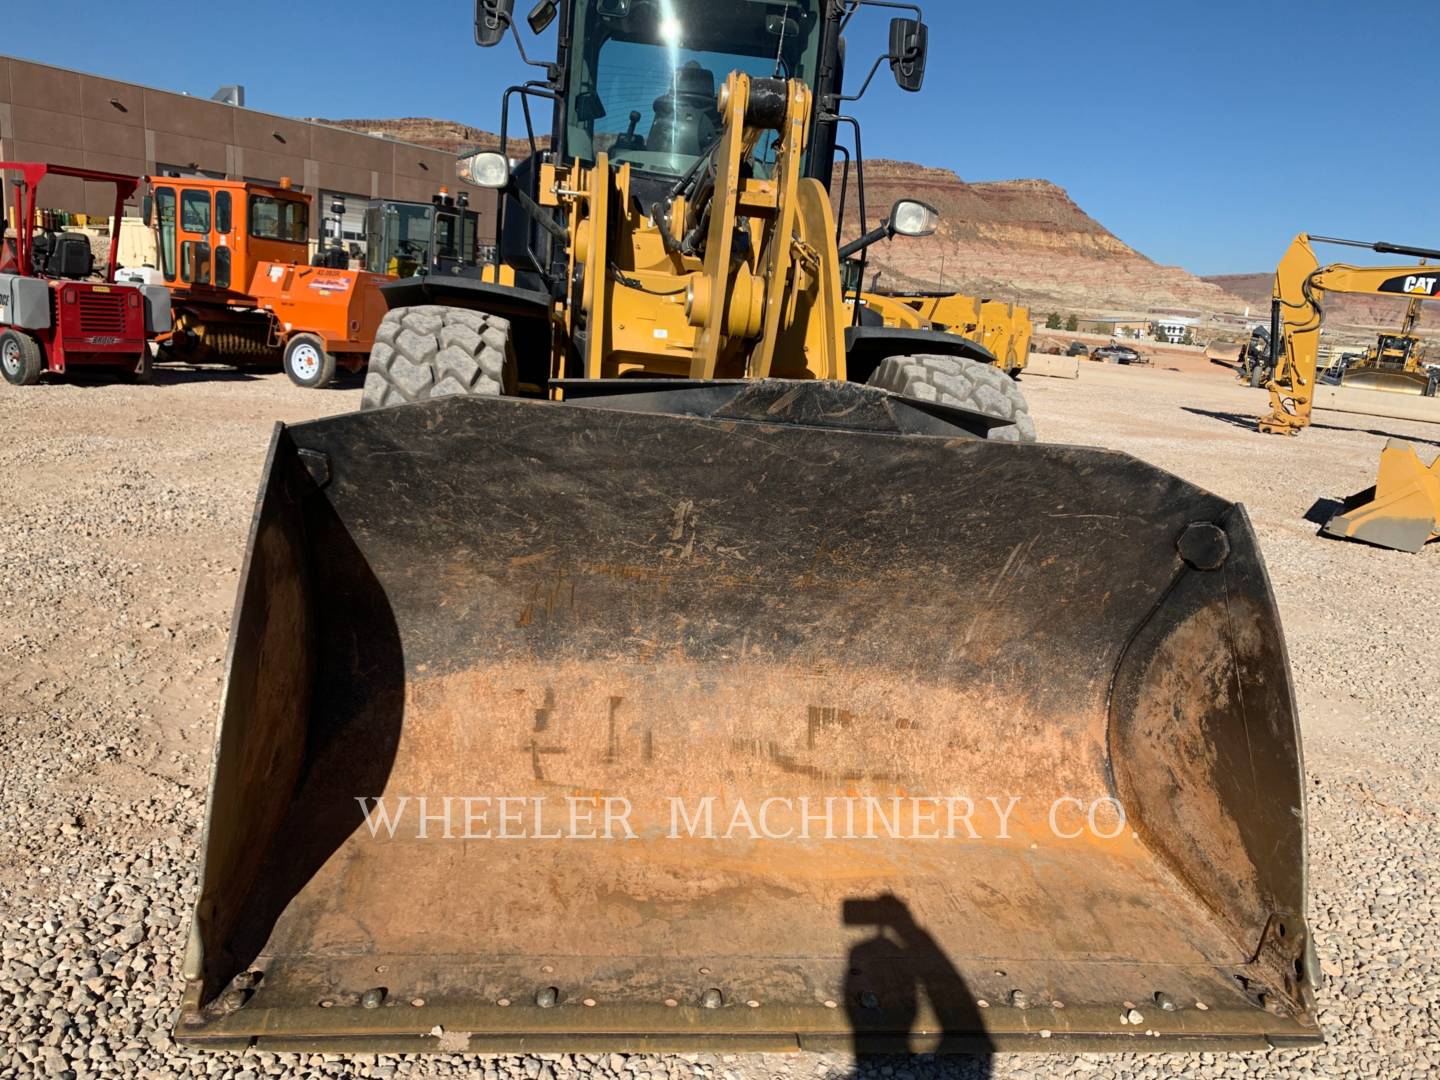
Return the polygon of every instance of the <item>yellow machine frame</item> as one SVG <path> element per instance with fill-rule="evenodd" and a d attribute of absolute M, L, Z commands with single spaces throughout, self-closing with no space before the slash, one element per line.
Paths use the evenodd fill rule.
<path fill-rule="evenodd" d="M 1323 314 L 1321 298 L 1327 292 L 1398 296 L 1420 301 L 1440 299 L 1440 269 L 1412 265 L 1363 267 L 1339 263 L 1321 266 L 1313 250 L 1311 235 L 1297 234 L 1280 262 L 1275 275 L 1273 294 L 1277 309 L 1282 348 L 1277 350 L 1278 364 L 1269 384 L 1271 412 L 1257 422 L 1260 432 L 1294 435 L 1310 424 L 1317 373 L 1317 358 Z M 1386 244 L 1362 245 L 1339 241 L 1380 251 L 1427 255 L 1431 253 Z M 1336 242 L 1329 238 L 1315 237 L 1315 241 Z"/>
<path fill-rule="evenodd" d="M 682 253 L 680 246 L 688 207 L 677 197 L 666 222 L 655 225 L 632 205 L 629 164 L 613 166 L 603 152 L 594 166 L 543 166 L 540 204 L 560 208 L 568 221 L 570 273 L 584 265 L 581 304 L 557 304 L 554 315 L 566 329 L 556 340 L 575 340 L 577 312 L 584 311 L 590 329 L 578 365 L 559 344 L 552 353 L 552 378 L 606 378 L 641 372 L 695 378 L 846 378 L 841 289 L 832 212 L 823 184 L 801 174 L 813 95 L 802 82 L 789 81 L 785 118 L 780 126 L 773 176 L 763 179 L 743 176 L 742 165 L 768 129 L 745 122 L 751 83 L 746 73 L 731 72 L 720 95 L 724 135 L 716 155 L 715 184 L 703 258 Z M 732 275 L 735 230 L 740 217 L 748 219 L 752 244 Z"/>

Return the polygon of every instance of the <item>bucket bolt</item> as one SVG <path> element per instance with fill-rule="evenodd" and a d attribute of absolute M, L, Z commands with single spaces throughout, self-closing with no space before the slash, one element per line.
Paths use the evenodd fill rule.
<path fill-rule="evenodd" d="M 374 1009 L 380 1007 L 385 1001 L 387 994 L 386 988 L 382 987 L 376 987 L 365 991 L 361 998 L 361 1006 L 367 1009 Z"/>
<path fill-rule="evenodd" d="M 715 988 L 709 988 L 702 994 L 700 1002 L 703 1008 L 711 1009 L 720 1008 L 724 1003 L 723 995 L 719 989 Z"/>
<path fill-rule="evenodd" d="M 1187 525 L 1177 541 L 1177 549 L 1183 560 L 1194 569 L 1205 570 L 1215 570 L 1224 565 L 1230 553 L 1230 543 L 1225 531 L 1213 523 L 1200 522 Z"/>
<path fill-rule="evenodd" d="M 557 987 L 545 987 L 536 992 L 535 999 L 536 1005 L 542 1008 L 550 1008 L 555 1006 L 559 1000 L 559 991 Z"/>
<path fill-rule="evenodd" d="M 1162 991 L 1156 991 L 1153 996 L 1154 1003 L 1165 1012 L 1175 1011 L 1176 1005 L 1174 1001 L 1169 995 Z"/>

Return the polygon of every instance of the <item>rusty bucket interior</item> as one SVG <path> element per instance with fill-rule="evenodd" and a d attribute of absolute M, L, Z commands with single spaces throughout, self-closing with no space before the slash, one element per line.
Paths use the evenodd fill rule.
<path fill-rule="evenodd" d="M 1305 906 L 1304 797 L 1294 702 L 1275 604 L 1244 509 L 1123 454 L 1088 448 L 985 442 L 930 408 L 863 388 L 767 382 L 558 403 L 459 397 L 276 429 L 240 585 L 178 1039 L 195 1045 L 368 1050 L 931 1050 L 1261 1047 L 1318 1040 Z"/>

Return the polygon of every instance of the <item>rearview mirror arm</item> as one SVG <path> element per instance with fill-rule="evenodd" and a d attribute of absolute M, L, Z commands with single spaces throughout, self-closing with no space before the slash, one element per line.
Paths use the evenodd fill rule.
<path fill-rule="evenodd" d="M 838 255 L 842 260 L 849 257 L 883 239 L 887 239 L 893 235 L 888 217 L 880 225 L 857 238 L 841 246 L 838 250 Z"/>
<path fill-rule="evenodd" d="M 903 61 L 908 58 L 886 52 L 877 57 L 858 92 L 853 95 L 836 95 L 833 100 L 833 105 L 837 105 L 841 102 L 856 101 L 863 97 L 882 63 L 897 61 Z M 923 12 L 918 5 L 890 0 L 855 0 L 855 6 L 845 18 L 846 24 L 860 6 L 905 10 L 913 12 L 916 20 L 923 23 Z"/>

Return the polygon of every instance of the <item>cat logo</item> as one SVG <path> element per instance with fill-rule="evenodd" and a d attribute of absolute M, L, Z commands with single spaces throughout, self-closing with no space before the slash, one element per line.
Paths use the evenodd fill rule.
<path fill-rule="evenodd" d="M 1437 278 L 1433 276 L 1420 276 L 1412 275 L 1405 278 L 1402 291 L 1410 294 L 1435 295 Z"/>

